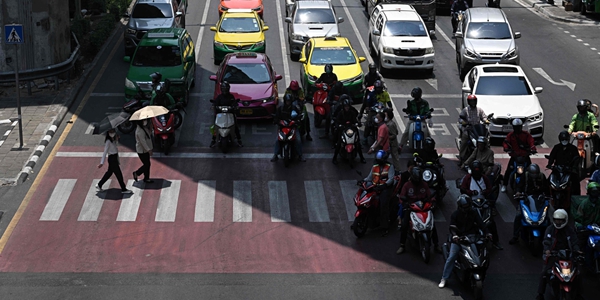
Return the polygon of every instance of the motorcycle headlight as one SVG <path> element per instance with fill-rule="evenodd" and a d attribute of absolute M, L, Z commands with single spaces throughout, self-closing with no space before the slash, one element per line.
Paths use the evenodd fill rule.
<path fill-rule="evenodd" d="M 560 275 L 563 279 L 565 282 L 569 282 L 572 276 L 571 268 L 562 268 L 561 271 Z"/>
<path fill-rule="evenodd" d="M 135 83 L 127 78 L 125 80 L 125 87 L 129 89 L 136 89 Z"/>
<path fill-rule="evenodd" d="M 590 248 L 594 249 L 596 245 L 594 238 L 590 236 L 589 238 L 588 236 L 588 243 L 590 247 Z"/>
<path fill-rule="evenodd" d="M 546 206 L 543 211 L 539 219 L 539 223 L 545 222 L 544 221 L 547 213 L 548 207 Z"/>
<path fill-rule="evenodd" d="M 542 120 L 543 115 L 540 111 L 540 113 L 538 113 L 534 115 L 528 117 L 527 120 L 529 122 L 539 121 Z"/>
<path fill-rule="evenodd" d="M 473 50 L 469 48 L 466 48 L 465 51 L 465 56 L 472 58 L 478 58 L 478 54 Z"/>
<path fill-rule="evenodd" d="M 515 48 L 513 48 L 509 50 L 504 56 L 505 59 L 511 59 L 516 57 L 517 55 L 517 49 Z"/>
<path fill-rule="evenodd" d="M 425 54 L 432 54 L 436 51 L 434 51 L 434 47 L 430 47 L 425 49 Z"/>
<path fill-rule="evenodd" d="M 533 226 L 533 225 L 537 225 L 537 222 L 534 222 L 531 218 L 528 212 L 524 209 L 522 209 L 523 218 L 524 218 L 527 223 Z"/>
<path fill-rule="evenodd" d="M 385 53 L 392 54 L 394 53 L 393 48 L 384 46 L 383 48 L 383 52 Z"/>
<path fill-rule="evenodd" d="M 432 178 L 433 176 L 431 171 L 429 170 L 425 170 L 423 173 L 422 178 L 424 181 L 429 182 Z"/>
<path fill-rule="evenodd" d="M 166 131 L 170 131 L 172 128 L 173 127 L 170 127 L 166 128 Z"/>
<path fill-rule="evenodd" d="M 214 41 L 214 46 L 218 48 L 224 48 L 224 44 L 220 42 Z"/>
<path fill-rule="evenodd" d="M 599 226 L 595 224 L 591 224 L 593 225 L 588 225 L 596 234 L 600 235 L 600 226 Z"/>
<path fill-rule="evenodd" d="M 524 167 L 522 166 L 518 166 L 517 169 L 517 174 L 523 174 L 524 170 Z"/>
<path fill-rule="evenodd" d="M 131 28 L 127 28 L 126 30 L 127 34 L 136 34 L 137 31 L 135 29 Z"/>
<path fill-rule="evenodd" d="M 164 129 L 160 127 L 156 127 L 158 131 L 163 132 L 164 130 Z"/>
<path fill-rule="evenodd" d="M 256 48 L 259 48 L 264 46 L 265 45 L 265 41 L 261 41 L 254 44 L 255 49 Z"/>

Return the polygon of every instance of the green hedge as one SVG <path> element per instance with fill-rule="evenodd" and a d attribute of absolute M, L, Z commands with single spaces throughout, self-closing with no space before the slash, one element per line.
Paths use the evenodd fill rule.
<path fill-rule="evenodd" d="M 113 14 L 106 14 L 99 20 L 95 26 L 95 30 L 90 33 L 89 38 L 85 43 L 88 47 L 84 47 L 84 55 L 95 56 L 108 38 L 112 32 L 115 27 L 115 20 Z"/>
<path fill-rule="evenodd" d="M 121 17 L 127 10 L 131 2 L 131 0 L 106 0 L 108 1 L 107 6 L 109 13 L 113 15 L 115 19 L 115 21 L 119 21 Z"/>

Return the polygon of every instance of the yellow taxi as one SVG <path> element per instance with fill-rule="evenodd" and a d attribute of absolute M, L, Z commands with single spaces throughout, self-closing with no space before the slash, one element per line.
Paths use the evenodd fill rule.
<path fill-rule="evenodd" d="M 316 91 L 315 82 L 324 71 L 325 64 L 331 64 L 333 67 L 333 72 L 349 91 L 351 97 L 356 100 L 362 100 L 363 96 L 363 85 L 364 75 L 360 63 L 365 61 L 366 57 L 358 57 L 347 38 L 341 37 L 328 36 L 328 37 L 311 38 L 307 41 L 302 49 L 299 61 L 304 64 L 301 70 L 301 79 L 304 92 L 307 98 L 312 98 L 313 93 Z"/>
<path fill-rule="evenodd" d="M 256 12 L 250 9 L 229 9 L 223 13 L 217 25 L 209 28 L 215 33 L 213 45 L 214 53 L 214 64 L 217 65 L 222 61 L 226 54 L 243 51 L 246 52 L 252 52 L 265 53 L 266 47 L 266 42 L 264 32 L 270 28 L 264 25 L 263 21 Z"/>

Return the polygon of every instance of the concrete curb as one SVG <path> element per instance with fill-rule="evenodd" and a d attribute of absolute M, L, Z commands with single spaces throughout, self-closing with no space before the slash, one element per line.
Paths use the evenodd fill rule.
<path fill-rule="evenodd" d="M 532 3 L 528 1 L 524 1 L 529 4 L 530 4 L 532 8 L 536 10 L 538 12 L 552 19 L 559 21 L 568 23 L 581 24 L 585 24 L 594 25 L 599 23 L 597 21 L 589 20 L 585 20 L 574 18 L 568 17 L 558 16 L 547 10 L 546 7 L 552 7 L 554 6 L 546 3 Z M 555 0 L 558 1 L 562 1 L 560 0 Z"/>
<path fill-rule="evenodd" d="M 60 110 L 58 114 L 52 123 L 47 129 L 45 136 L 41 140 L 34 152 L 15 179 L 14 182 L 16 184 L 25 182 L 30 174 L 33 173 L 33 169 L 54 135 L 77 98 L 85 85 L 90 75 L 95 68 L 98 62 L 103 55 L 106 49 L 117 33 L 122 31 L 122 26 L 118 26 L 123 23 L 118 21 L 116 27 L 105 42 L 89 66 L 84 72 L 80 78 L 75 88 L 70 91 L 66 97 L 68 100 L 66 104 Z"/>

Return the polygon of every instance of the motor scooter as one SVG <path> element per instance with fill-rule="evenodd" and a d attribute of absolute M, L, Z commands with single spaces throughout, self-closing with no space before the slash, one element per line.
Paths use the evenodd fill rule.
<path fill-rule="evenodd" d="M 425 138 L 430 136 L 427 125 L 426 124 L 426 120 L 431 118 L 431 112 L 433 112 L 433 108 L 431 108 L 428 114 L 424 115 L 404 116 L 413 121 L 410 125 L 409 129 L 410 147 L 413 150 L 423 149 L 423 145 Z M 406 107 L 402 111 L 406 113 Z"/>
<path fill-rule="evenodd" d="M 455 140 L 457 148 L 460 152 L 461 146 L 461 139 L 463 132 L 463 130 L 467 130 L 469 134 L 469 140 L 467 146 L 467 153 L 466 157 L 461 158 L 463 162 L 471 155 L 476 148 L 478 138 L 482 136 L 488 141 L 490 135 L 488 130 L 489 122 L 485 123 L 481 122 L 483 123 L 472 125 L 461 125 L 459 132 L 459 136 Z M 493 117 L 494 113 L 487 115 L 487 119 L 489 120 Z M 468 121 L 465 117 L 461 117 L 464 121 Z"/>
<path fill-rule="evenodd" d="M 379 192 L 375 190 L 375 185 L 371 182 L 366 182 L 363 180 L 358 180 L 357 184 L 359 188 L 354 198 L 354 202 L 357 208 L 355 214 L 355 218 L 351 227 L 351 229 L 356 236 L 360 238 L 366 234 L 368 228 L 375 228 L 379 226 Z"/>
<path fill-rule="evenodd" d="M 216 142 L 221 149 L 222 153 L 227 153 L 234 140 L 235 126 L 235 107 L 229 106 L 218 106 L 214 108 L 216 112 L 215 121 L 215 128 Z"/>
<path fill-rule="evenodd" d="M 495 8 L 501 9 L 500 4 L 501 0 L 488 0 L 486 4 L 486 7 Z M 549 0 L 552 1 L 554 0 Z"/>
<path fill-rule="evenodd" d="M 358 136 L 358 129 L 362 125 L 359 123 L 352 124 L 348 122 L 348 123 L 339 125 L 337 130 L 340 130 L 340 140 L 336 142 L 341 143 L 341 150 L 339 154 L 342 158 L 348 160 L 350 167 L 353 168 L 353 164 L 356 157 L 358 153 L 357 151 L 357 147 L 360 147 Z"/>
<path fill-rule="evenodd" d="M 571 133 L 572 137 L 571 143 L 577 147 L 581 160 L 579 164 L 578 171 L 579 178 L 585 178 L 591 171 L 594 166 L 594 162 L 596 155 L 594 152 L 592 140 L 596 134 L 596 132 L 591 132 L 590 128 L 586 131 L 579 131 Z M 598 130 L 598 126 L 595 126 L 594 130 Z M 568 128 L 568 125 L 564 125 L 564 128 Z"/>
<path fill-rule="evenodd" d="M 513 168 L 509 176 L 509 184 L 512 190 L 516 192 L 516 187 L 521 184 L 523 184 L 526 179 L 526 171 L 529 164 L 525 156 L 519 156 L 514 159 Z"/>
<path fill-rule="evenodd" d="M 572 182 L 572 171 L 570 166 L 560 165 L 553 165 L 551 175 L 550 173 L 548 180 L 550 187 L 551 204 L 553 208 L 558 209 L 562 208 L 568 211 L 571 205 L 572 184 L 579 184 L 579 182 Z M 573 161 L 580 159 L 579 157 L 575 157 Z M 549 159 L 549 155 L 545 155 L 546 158 Z"/>
<path fill-rule="evenodd" d="M 314 111 L 314 126 L 317 128 L 321 128 L 323 122 L 329 114 L 331 109 L 330 105 L 328 102 L 328 96 L 329 88 L 326 83 L 320 83 L 316 84 L 317 90 L 313 93 L 312 103 Z"/>
<path fill-rule="evenodd" d="M 434 218 L 432 210 L 434 208 L 434 204 L 429 201 L 417 201 L 409 204 L 407 209 L 410 210 L 409 231 L 408 238 L 419 250 L 424 262 L 428 264 L 431 254 L 432 232 L 434 225 Z"/>
<path fill-rule="evenodd" d="M 417 166 L 422 167 L 422 180 L 427 183 L 431 194 L 437 201 L 441 202 L 445 196 L 448 190 L 447 186 L 445 181 L 440 179 L 444 178 L 444 167 L 439 164 L 439 162 L 425 162 L 421 157 L 414 153 L 414 160 Z M 441 158 L 443 154 L 439 154 L 439 158 Z"/>
<path fill-rule="evenodd" d="M 590 224 L 585 227 L 589 234 L 586 244 L 589 252 L 592 264 L 593 265 L 589 266 L 593 273 L 600 274 L 600 227 L 596 224 Z"/>
<path fill-rule="evenodd" d="M 532 256 L 537 256 L 541 255 L 543 251 L 543 247 L 542 243 L 545 231 L 549 224 L 549 220 L 547 217 L 549 206 L 549 202 L 547 198 L 541 201 L 534 199 L 533 196 L 522 193 L 518 193 L 514 195 L 514 199 L 519 202 L 519 209 L 522 217 L 521 220 L 521 226 L 520 238 L 527 244 Z"/>
<path fill-rule="evenodd" d="M 487 270 L 489 266 L 489 256 L 488 245 L 489 241 L 481 232 L 478 234 L 472 234 L 464 236 L 459 236 L 457 242 L 461 249 L 460 250 L 455 263 L 453 272 L 457 275 L 461 282 L 468 283 L 473 291 L 474 299 L 481 299 L 483 296 L 483 283 L 486 277 Z M 452 241 L 452 236 L 457 236 L 458 228 L 454 225 L 450 225 L 450 235 L 447 242 L 443 244 L 443 251 L 444 257 L 447 261 L 449 255 Z"/>
<path fill-rule="evenodd" d="M 579 292 L 576 288 L 575 281 L 581 279 L 579 278 L 580 272 L 579 265 L 583 259 L 581 256 L 576 256 L 568 250 L 560 250 L 556 251 L 551 251 L 550 257 L 556 257 L 554 264 L 550 270 L 549 269 L 550 277 L 549 284 L 551 285 L 554 296 L 558 299 L 577 299 Z"/>
<path fill-rule="evenodd" d="M 464 13 L 466 13 L 462 10 L 461 10 L 454 12 L 452 15 L 451 21 L 453 30 L 453 32 L 454 34 L 457 30 L 458 25 L 462 20 L 464 17 Z"/>
<path fill-rule="evenodd" d="M 175 115 L 171 113 L 168 113 L 152 118 L 152 121 L 154 130 L 155 144 L 158 145 L 165 155 L 168 155 L 171 147 L 175 142 L 175 129 L 174 125 L 175 121 Z"/>
<path fill-rule="evenodd" d="M 279 123 L 278 141 L 280 144 L 280 149 L 281 149 L 284 162 L 284 166 L 287 167 L 290 165 L 291 161 L 297 154 L 295 150 L 295 142 L 298 137 L 297 126 L 297 120 L 280 120 Z"/>

